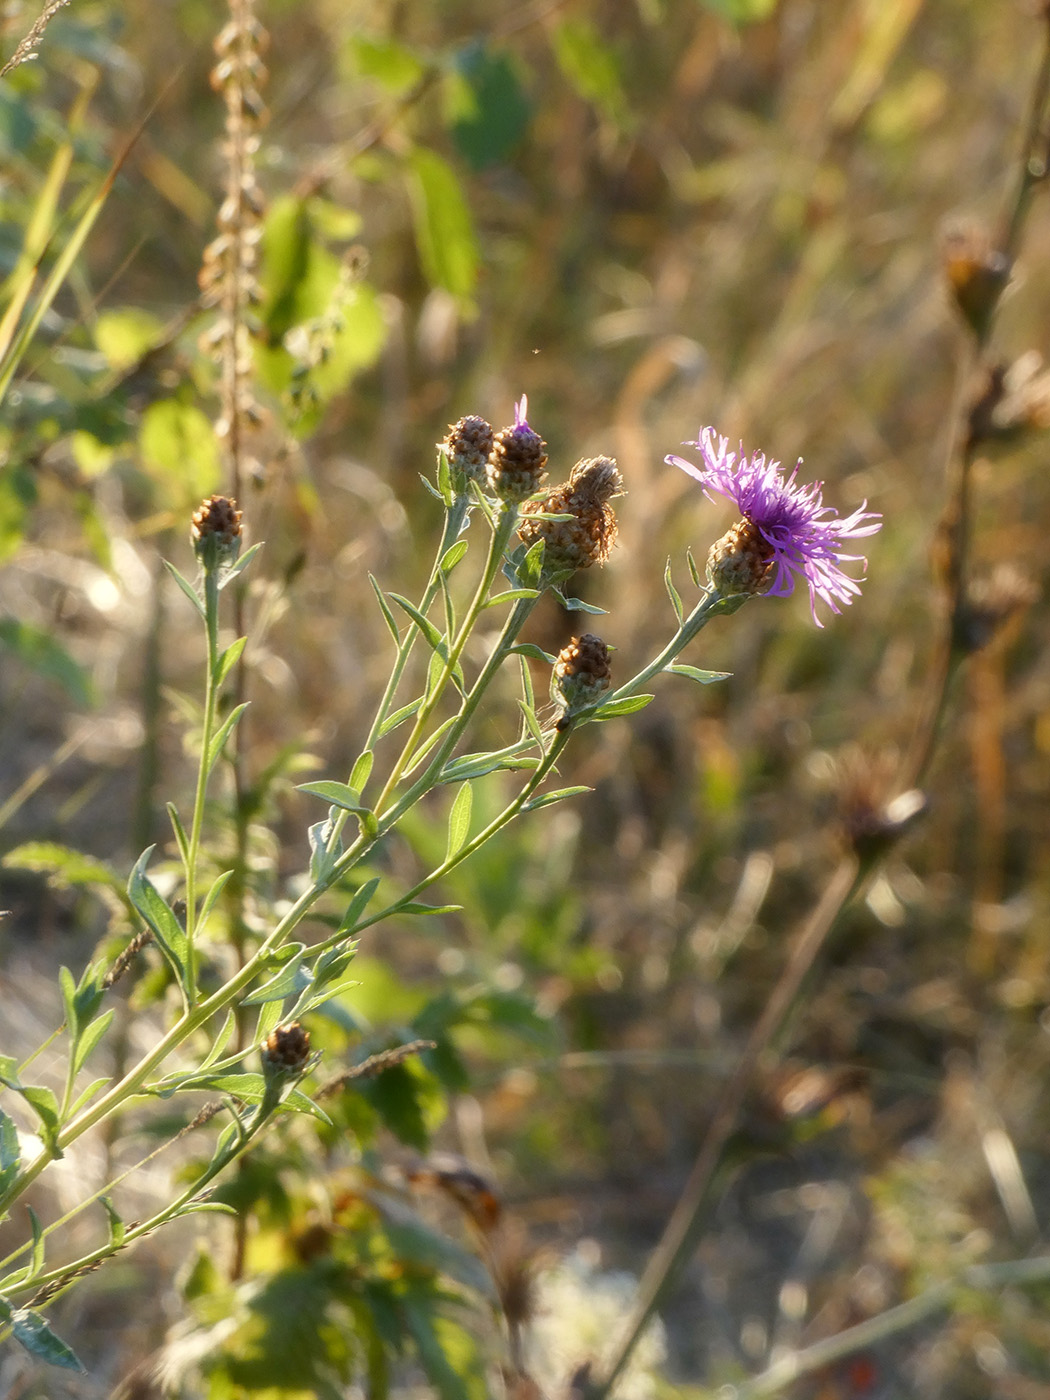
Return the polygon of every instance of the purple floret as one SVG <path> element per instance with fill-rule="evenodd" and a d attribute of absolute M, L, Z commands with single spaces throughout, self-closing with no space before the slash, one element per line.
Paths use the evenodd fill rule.
<path fill-rule="evenodd" d="M 778 461 L 768 461 L 762 452 L 747 456 L 728 452 L 728 439 L 716 437 L 712 427 L 705 427 L 696 442 L 682 444 L 699 450 L 703 462 L 700 466 L 671 454 L 664 459 L 698 480 L 711 500 L 714 492 L 729 498 L 758 530 L 773 552 L 774 577 L 767 594 L 781 596 L 791 595 L 798 575 L 808 586 L 814 623 L 823 626 L 816 614 L 816 599 L 821 597 L 836 615 L 860 593 L 860 582 L 839 567 L 845 562 L 859 562 L 866 568 L 865 556 L 842 552 L 843 542 L 875 534 L 881 527 L 881 516 L 865 511 L 866 501 L 848 517 L 839 517 L 833 508 L 822 504 L 822 484 L 818 482 L 803 486 L 795 483 L 802 459 L 786 479 Z"/>

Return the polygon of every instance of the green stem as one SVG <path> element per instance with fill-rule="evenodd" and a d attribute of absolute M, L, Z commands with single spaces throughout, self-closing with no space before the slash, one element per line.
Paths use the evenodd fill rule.
<path fill-rule="evenodd" d="M 210 770 L 209 756 L 214 733 L 217 706 L 218 646 L 218 605 L 219 583 L 217 571 L 208 567 L 204 579 L 204 597 L 208 652 L 204 716 L 199 765 L 185 870 L 186 934 L 188 946 L 188 984 L 191 1005 L 196 999 L 196 961 L 195 940 L 197 920 L 197 870 L 204 818 L 207 787 Z"/>
<path fill-rule="evenodd" d="M 655 676 L 662 673 L 713 617 L 736 611 L 747 599 L 747 595 L 724 597 L 716 592 L 710 590 L 702 596 L 690 614 L 680 626 L 677 632 L 654 660 L 623 685 L 602 700 L 602 705 L 628 697 L 633 694 Z"/>
<path fill-rule="evenodd" d="M 517 521 L 517 507 L 509 503 L 504 505 L 497 520 L 484 570 L 473 599 L 455 639 L 450 639 L 449 651 L 440 674 L 419 710 L 411 733 L 390 773 L 376 805 L 377 812 L 389 800 L 414 755 L 428 723 L 454 673 L 464 648 L 487 602 L 492 583 L 500 566 Z M 452 732 L 458 735 L 463 727 L 457 723 Z M 433 762 L 426 771 L 433 772 Z M 471 695 L 478 691 L 477 683 Z M 465 715 L 461 708 L 460 719 Z"/>
<path fill-rule="evenodd" d="M 425 616 L 436 596 L 440 585 L 440 565 L 447 551 L 459 538 L 471 505 L 469 497 L 455 496 L 452 506 L 447 509 L 442 537 L 427 584 L 417 609 Z M 397 656 L 366 741 L 365 750 L 372 750 L 378 741 L 380 728 L 386 719 L 418 636 L 418 630 L 413 623 L 408 628 L 398 650 Z"/>
<path fill-rule="evenodd" d="M 1050 1278 L 1050 1258 L 1045 1256 L 997 1264 L 973 1266 L 963 1271 L 957 1279 L 937 1284 L 911 1299 L 850 1328 L 779 1359 L 758 1375 L 731 1389 L 732 1400 L 757 1400 L 781 1393 L 796 1381 L 916 1325 L 937 1313 L 951 1308 L 959 1294 L 968 1291 L 1040 1284 Z"/>

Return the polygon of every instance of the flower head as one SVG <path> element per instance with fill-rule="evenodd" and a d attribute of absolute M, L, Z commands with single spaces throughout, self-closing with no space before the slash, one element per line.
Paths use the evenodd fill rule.
<path fill-rule="evenodd" d="M 527 399 L 524 394 L 515 405 L 515 420 L 513 426 L 504 428 L 495 434 L 487 464 L 487 482 L 490 491 L 501 500 L 509 502 L 522 501 L 539 489 L 546 475 L 547 453 L 546 444 L 540 435 L 531 428 L 526 418 Z"/>
<path fill-rule="evenodd" d="M 683 445 L 696 448 L 703 459 L 700 467 L 674 454 L 664 459 L 698 480 L 711 500 L 714 492 L 733 500 L 750 528 L 747 532 L 753 558 L 756 545 L 764 567 L 751 572 L 753 587 L 719 587 L 725 578 L 739 577 L 724 558 L 725 550 L 718 557 L 719 576 L 711 579 L 721 593 L 761 592 L 776 596 L 790 596 L 799 576 L 809 589 L 812 615 L 817 626 L 822 626 L 815 609 L 818 596 L 837 614 L 860 593 L 860 582 L 842 569 L 843 562 L 867 563 L 863 556 L 843 552 L 843 542 L 875 534 L 881 527 L 881 516 L 865 511 L 866 502 L 849 516 L 841 517 L 822 501 L 822 483 L 796 485 L 801 458 L 790 476 L 785 476 L 780 463 L 755 452 L 750 458 L 728 452 L 728 439 L 716 437 L 713 428 L 706 427 L 696 442 Z"/>

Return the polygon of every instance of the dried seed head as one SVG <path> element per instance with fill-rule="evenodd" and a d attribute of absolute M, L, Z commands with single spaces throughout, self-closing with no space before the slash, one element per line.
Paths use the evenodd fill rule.
<path fill-rule="evenodd" d="M 1009 279 L 1012 268 L 1011 260 L 1006 254 L 993 247 L 987 231 L 977 225 L 966 222 L 947 227 L 942 238 L 942 258 L 944 270 L 957 307 L 972 330 L 979 334 L 987 324 Z"/>
<path fill-rule="evenodd" d="M 545 442 L 529 425 L 526 419 L 527 400 L 525 396 L 516 404 L 514 425 L 503 429 L 495 434 L 486 469 L 487 484 L 490 492 L 503 501 L 512 502 L 522 501 L 536 492 L 541 486 L 546 475 L 547 454 Z"/>
<path fill-rule="evenodd" d="M 1009 366 L 999 363 L 987 368 L 974 396 L 968 418 L 968 445 L 972 447 L 985 440 L 1014 438 L 1028 432 L 1043 431 L 1050 427 L 1050 374 L 1037 351 L 1029 351 Z"/>
<path fill-rule="evenodd" d="M 1039 596 L 1039 590 L 1034 582 L 1011 563 L 1006 562 L 997 566 L 990 576 L 975 582 L 956 622 L 955 628 L 957 644 L 967 653 L 974 653 L 988 646 L 1000 631 L 1018 614 L 1033 604 Z"/>
<path fill-rule="evenodd" d="M 595 634 L 585 634 L 571 640 L 558 654 L 553 670 L 551 691 L 553 700 L 563 709 L 557 727 L 562 730 L 576 714 L 594 704 L 611 683 L 608 646 Z"/>
<path fill-rule="evenodd" d="M 926 808 L 926 797 L 919 789 L 912 789 L 889 798 L 894 789 L 899 763 L 897 753 L 887 750 L 873 755 L 857 745 L 850 745 L 840 753 L 837 761 L 838 779 L 838 803 L 843 835 L 858 858 L 869 859 L 880 855 L 897 841 Z"/>
<path fill-rule="evenodd" d="M 751 596 L 765 593 L 772 584 L 774 575 L 774 550 L 756 525 L 744 517 L 710 548 L 707 560 L 707 577 L 713 589 L 722 597 Z"/>
<path fill-rule="evenodd" d="M 276 1027 L 261 1046 L 261 1053 L 264 1071 L 270 1074 L 293 1075 L 301 1073 L 305 1069 L 309 1056 L 310 1037 L 308 1032 L 297 1021 Z"/>
<path fill-rule="evenodd" d="M 472 481 L 480 481 L 485 477 L 487 463 L 494 446 L 494 432 L 488 421 L 477 415 L 468 415 L 449 426 L 445 440 L 437 444 L 438 449 L 444 451 L 447 457 L 452 478 L 453 491 L 461 495 Z"/>
<path fill-rule="evenodd" d="M 226 496 L 214 495 L 204 501 L 192 516 L 191 539 L 196 556 L 206 570 L 231 565 L 236 559 L 240 549 L 242 512 L 237 509 L 235 500 Z"/>
<path fill-rule="evenodd" d="M 608 500 L 622 492 L 622 478 L 614 459 L 607 456 L 581 460 L 573 469 L 569 482 L 555 488 L 541 502 L 526 502 L 522 508 L 522 519 L 518 529 L 519 537 L 529 546 L 539 539 L 545 540 L 544 569 L 549 575 L 570 572 L 606 562 L 617 537 L 616 516 Z M 568 515 L 572 519 L 557 521 L 534 518 L 538 513 Z"/>

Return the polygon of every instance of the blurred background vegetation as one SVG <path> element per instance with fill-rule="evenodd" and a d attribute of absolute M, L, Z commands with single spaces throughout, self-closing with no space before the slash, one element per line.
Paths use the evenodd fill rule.
<path fill-rule="evenodd" d="M 841 789 L 891 784 L 914 733 L 943 609 L 929 559 L 946 492 L 943 462 L 963 330 L 941 276 L 941 233 L 953 217 L 993 221 L 1010 192 L 1044 25 L 1032 4 L 978 0 L 477 0 L 270 0 L 258 13 L 270 36 L 258 176 L 264 195 L 254 365 L 259 406 L 240 498 L 251 540 L 266 540 L 248 608 L 246 760 L 272 827 L 254 849 L 258 877 L 278 896 L 302 866 L 311 807 L 290 785 L 308 775 L 346 776 L 387 671 L 390 643 L 366 576 L 415 596 L 428 570 L 439 508 L 419 483 L 450 420 L 479 412 L 501 427 L 523 391 L 559 481 L 579 456 L 615 454 L 628 484 L 613 561 L 581 586 L 626 677 L 672 622 L 661 574 L 691 544 L 699 558 L 730 522 L 662 459 L 706 424 L 824 480 L 829 501 L 883 512 L 862 600 L 818 632 L 803 599 L 760 601 L 708 631 L 685 661 L 733 675 L 704 690 L 667 677 L 644 715 L 582 732 L 562 773 L 595 792 L 506 833 L 449 881 L 443 896 L 464 909 L 365 939 L 342 1021 L 313 1028 L 334 1059 L 428 1034 L 440 1051 L 379 1076 L 338 1119 L 376 1172 L 436 1146 L 460 1153 L 497 1186 L 524 1252 L 548 1258 L 596 1240 L 603 1268 L 639 1271 L 674 1203 L 717 1093 L 841 849 Z M 188 516 L 200 497 L 227 484 L 197 276 L 222 192 L 222 102 L 208 82 L 223 7 L 197 0 L 128 7 L 76 0 L 52 21 L 39 54 L 0 85 L 0 275 L 14 277 L 33 215 L 52 192 L 57 249 L 134 135 L 84 249 L 17 371 L 0 428 L 0 794 L 3 849 L 62 842 L 124 871 L 147 842 L 166 839 L 163 802 L 190 781 L 178 720 L 202 656 L 159 557 L 188 568 Z M 883 1309 L 971 1261 L 1018 1257 L 1039 1245 L 1049 1194 L 1050 628 L 1038 603 L 970 660 L 928 783 L 930 810 L 846 919 L 744 1112 L 709 1230 L 668 1308 L 664 1386 L 716 1386 Z M 799 1384 L 799 1396 L 1039 1397 L 1050 1383 L 1046 1290 L 970 1296 L 953 1312 Z M 64 1302 L 64 1329 L 94 1373 L 67 1393 L 100 1396 L 154 1351 L 189 1300 L 219 1296 L 229 1243 L 197 1256 L 188 1233 L 116 1262 Z M 22 863 L 4 870 L 1 945 L 5 1025 L 26 1046 L 56 1021 L 52 971 L 120 932 L 123 914 L 73 879 L 46 882 Z M 1010 562 L 1045 591 L 1050 490 L 1045 437 L 1021 432 L 976 460 L 976 570 Z M 281 1245 L 314 1260 L 318 1158 L 286 1141 L 238 1177 L 239 1201 L 255 1210 L 256 1268 L 276 1270 Z M 1005 362 L 1049 350 L 1050 212 L 1038 193 L 992 349 Z M 254 1339 L 214 1397 L 297 1389 Z M 424 815 L 386 861 L 404 876 L 446 838 Z M 536 616 L 533 640 L 556 651 L 575 624 L 552 603 Z M 5 1376 L 12 1396 L 67 1394 L 18 1362 Z M 370 1223 L 360 1212 L 340 1225 L 346 1258 L 368 1251 Z M 8 54 L 36 13 L 16 3 L 2 17 Z M 494 743 L 515 737 L 511 710 L 490 716 Z M 342 1394 L 323 1367 L 301 1393 Z"/>

